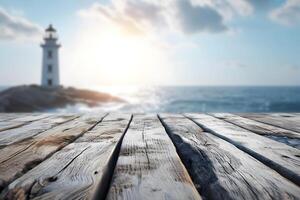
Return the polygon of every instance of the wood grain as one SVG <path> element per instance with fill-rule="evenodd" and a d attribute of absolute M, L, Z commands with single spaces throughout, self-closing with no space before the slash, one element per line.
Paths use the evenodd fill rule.
<path fill-rule="evenodd" d="M 41 120 L 39 119 L 44 119 L 51 116 L 51 114 L 40 114 L 36 115 L 32 114 L 28 115 L 27 113 L 27 116 L 17 115 L 11 118 L 6 118 L 7 120 L 0 121 L 0 133 L 1 135 L 1 131 L 7 130 L 20 127 L 30 123 L 34 121 Z"/>
<path fill-rule="evenodd" d="M 73 114 L 57 114 L 55 115 L 51 115 L 51 116 L 25 125 L 17 128 L 7 130 L 0 132 L 0 148 L 2 148 L 6 146 L 26 139 L 34 136 L 37 135 L 42 132 L 69 121 L 72 120 L 77 117 L 79 117 Z"/>
<path fill-rule="evenodd" d="M 108 193 L 107 199 L 141 199 L 145 200 L 149 199 L 201 199 L 191 180 L 186 170 L 180 160 L 176 152 L 175 148 L 156 115 L 134 115 L 132 122 L 123 140 L 119 156 L 110 189 Z"/>
<path fill-rule="evenodd" d="M 25 115 L 28 115 L 28 113 L 0 113 L 0 122 L 5 121 L 11 120 L 16 118 L 21 117 Z"/>
<path fill-rule="evenodd" d="M 25 113 L 21 114 L 0 114 L 0 128 L 7 127 L 9 128 L 0 132 L 0 190 L 3 189 L 0 195 L 0 199 L 152 199 L 202 199 L 233 199 L 300 199 L 299 188 L 300 153 L 298 149 L 270 139 L 266 137 L 286 138 L 290 141 L 299 138 L 299 132 L 292 130 L 298 127 L 299 113 L 250 114 L 256 117 L 276 121 L 275 125 L 257 120 L 230 114 L 186 114 L 187 118 L 182 115 L 170 114 L 161 114 L 160 119 L 154 114 L 147 115 L 141 114 L 134 115 L 133 120 L 130 114 L 109 114 L 101 121 L 102 114 L 56 114 Z M 278 121 L 283 121 L 280 125 Z"/>
<path fill-rule="evenodd" d="M 116 156 L 114 152 L 118 144 L 120 145 L 120 140 L 126 129 L 130 120 L 131 115 L 127 114 L 110 114 L 100 123 L 91 130 L 85 133 L 84 135 L 54 154 L 49 158 L 10 184 L 6 190 L 1 195 L 6 198 L 12 199 L 25 196 L 29 199 L 91 199 L 97 189 L 98 184 L 102 178 L 106 175 L 108 169 L 107 168 L 112 156 Z"/>
<path fill-rule="evenodd" d="M 228 113 L 215 113 L 210 115 L 218 118 L 236 125 L 240 127 L 261 135 L 265 136 L 269 138 L 286 144 L 293 147 L 300 149 L 300 134 L 296 132 L 277 127 L 263 123 L 249 119 L 241 117 L 240 116 Z"/>
<path fill-rule="evenodd" d="M 160 117 L 166 129 L 174 143 L 199 192 L 204 199 L 218 199 L 220 200 L 231 199 L 297 199 L 300 195 L 300 188 L 273 170 L 269 168 L 251 156 L 245 153 L 226 141 L 211 134 L 203 131 L 200 127 L 190 120 L 181 115 L 171 114 L 159 114 Z"/>
<path fill-rule="evenodd" d="M 261 122 L 282 128 L 300 133 L 300 115 L 288 113 L 273 113 L 257 114 L 254 113 L 250 114 L 237 114 L 243 117 L 247 118 Z"/>
<path fill-rule="evenodd" d="M 275 170 L 282 175 L 295 183 L 299 186 L 300 184 L 300 151 L 287 145 L 280 143 L 262 136 L 256 134 L 224 121 L 205 114 L 185 114 L 187 116 L 202 127 L 205 131 L 210 132 L 223 139 L 233 144 L 240 149 L 249 154 L 271 168 Z"/>
<path fill-rule="evenodd" d="M 20 176 L 44 160 L 58 150 L 62 148 L 79 137 L 87 131 L 94 127 L 106 114 L 86 114 L 82 116 L 71 121 L 55 127 L 47 131 L 41 133 L 31 138 L 27 138 L 26 140 L 12 144 L 0 150 L 0 188 L 4 188 L 7 184 Z"/>

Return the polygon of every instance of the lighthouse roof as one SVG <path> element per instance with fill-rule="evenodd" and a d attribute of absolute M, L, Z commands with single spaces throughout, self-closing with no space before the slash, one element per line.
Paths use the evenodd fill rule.
<path fill-rule="evenodd" d="M 51 23 L 48 28 L 47 27 L 46 32 L 56 32 L 56 29 L 54 29 Z"/>

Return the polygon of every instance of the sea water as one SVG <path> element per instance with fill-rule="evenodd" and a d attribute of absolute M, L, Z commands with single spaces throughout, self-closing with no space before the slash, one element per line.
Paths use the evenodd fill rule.
<path fill-rule="evenodd" d="M 124 86 L 122 87 L 101 87 L 93 88 L 101 91 L 106 92 L 124 99 L 127 103 L 111 103 L 99 104 L 99 107 L 90 108 L 84 105 L 66 106 L 68 107 L 57 109 L 52 109 L 51 112 L 84 112 L 93 111 L 116 112 L 132 112 L 141 113 L 145 112 L 149 113 L 164 112 L 173 112 L 177 113 L 188 112 L 300 112 L 300 87 L 211 87 L 195 86 L 153 87 L 133 87 Z"/>

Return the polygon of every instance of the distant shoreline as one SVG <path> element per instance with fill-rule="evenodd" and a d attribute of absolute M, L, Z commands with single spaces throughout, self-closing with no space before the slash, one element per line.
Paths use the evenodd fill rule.
<path fill-rule="evenodd" d="M 6 87 L 0 87 L 0 112 L 42 112 L 51 109 L 62 108 L 68 105 L 80 104 L 84 104 L 90 107 L 99 106 L 100 103 L 119 102 L 124 102 L 126 101 L 118 97 L 113 96 L 107 93 L 99 92 L 90 90 L 73 88 L 74 87 L 65 87 L 49 88 L 43 87 L 36 85 L 20 85 L 22 86 Z"/>

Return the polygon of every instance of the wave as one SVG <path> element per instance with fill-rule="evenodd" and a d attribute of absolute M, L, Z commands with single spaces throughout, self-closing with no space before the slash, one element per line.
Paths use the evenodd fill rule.
<path fill-rule="evenodd" d="M 115 88 L 112 94 L 129 101 L 126 103 L 100 104 L 99 107 L 90 108 L 84 105 L 76 105 L 65 107 L 67 108 L 52 110 L 55 112 L 85 112 L 89 111 L 118 112 L 132 112 L 136 113 L 147 112 L 221 112 L 300 112 L 300 87 L 149 87 L 131 88 L 127 90 L 121 87 L 119 94 Z"/>

